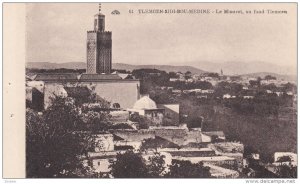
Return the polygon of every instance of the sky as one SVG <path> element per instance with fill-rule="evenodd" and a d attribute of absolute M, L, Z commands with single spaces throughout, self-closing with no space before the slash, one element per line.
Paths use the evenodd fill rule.
<path fill-rule="evenodd" d="M 102 3 L 102 13 L 106 15 L 106 31 L 112 31 L 112 63 L 141 64 L 172 64 L 177 65 L 192 62 L 221 62 L 238 61 L 249 62 L 258 61 L 296 67 L 297 61 L 297 24 L 296 19 L 297 7 L 295 3 L 243 3 L 169 3 Z M 93 29 L 93 17 L 98 11 L 98 3 L 27 3 L 26 8 L 26 62 L 51 62 L 55 63 L 76 62 L 86 62 L 86 43 L 87 31 Z M 164 10 L 175 9 L 209 9 L 211 13 L 207 14 L 181 14 L 173 13 L 153 14 L 149 13 L 139 14 L 138 9 L 160 9 Z M 222 11 L 227 9 L 232 10 L 242 10 L 244 14 L 217 14 L 216 11 Z M 267 10 L 285 10 L 288 14 L 267 14 Z M 265 10 L 264 14 L 253 14 L 254 10 Z M 116 9 L 121 13 L 117 16 L 110 13 Z M 253 12 L 246 15 L 246 10 Z M 129 13 L 130 9 L 135 13 Z"/>

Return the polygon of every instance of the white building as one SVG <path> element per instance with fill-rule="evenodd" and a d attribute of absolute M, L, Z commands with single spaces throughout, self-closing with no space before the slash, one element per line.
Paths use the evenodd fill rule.
<path fill-rule="evenodd" d="M 274 163 L 272 164 L 276 165 L 280 165 L 284 164 L 287 165 L 291 164 L 293 166 L 297 166 L 297 155 L 296 153 L 288 152 L 275 152 L 274 155 Z M 286 161 L 280 159 L 284 157 L 288 157 L 290 158 L 290 162 L 288 161 Z"/>
<path fill-rule="evenodd" d="M 155 102 L 147 96 L 145 96 L 136 101 L 132 109 L 126 109 L 128 110 L 130 115 L 137 114 L 145 117 L 152 121 L 155 125 L 161 125 L 163 120 L 164 114 L 164 109 L 162 108 L 158 108 Z"/>

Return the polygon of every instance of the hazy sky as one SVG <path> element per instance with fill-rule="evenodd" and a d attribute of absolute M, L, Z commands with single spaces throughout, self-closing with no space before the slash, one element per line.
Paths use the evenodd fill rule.
<path fill-rule="evenodd" d="M 295 3 L 289 4 L 280 3 L 274 4 L 269 3 L 259 4 L 249 3 L 245 4 L 199 3 L 176 4 L 172 3 L 142 3 L 138 4 L 132 3 L 102 3 L 102 11 L 106 16 L 106 30 L 112 31 L 112 45 L 113 62 L 133 64 L 175 64 L 187 62 L 196 62 L 207 61 L 212 62 L 243 61 L 247 62 L 256 61 L 268 62 L 282 65 L 297 66 L 296 13 L 297 7 Z M 98 11 L 98 3 L 37 3 L 33 4 L 27 3 L 27 33 L 27 62 L 53 62 L 57 63 L 70 62 L 86 62 L 86 32 L 93 29 L 93 17 Z M 208 9 L 215 13 L 205 14 L 139 14 L 137 9 Z M 216 9 L 221 10 L 229 9 L 234 10 L 251 10 L 252 14 L 216 14 Z M 288 14 L 267 14 L 266 9 L 275 10 L 285 10 Z M 252 10 L 264 10 L 265 14 L 254 14 Z M 111 15 L 112 10 L 119 10 L 121 15 Z M 134 11 L 133 15 L 128 13 L 130 9 Z"/>

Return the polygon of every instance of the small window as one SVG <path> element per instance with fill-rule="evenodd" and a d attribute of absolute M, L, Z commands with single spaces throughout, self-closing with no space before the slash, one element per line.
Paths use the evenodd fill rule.
<path fill-rule="evenodd" d="M 113 108 L 119 109 L 120 108 L 120 104 L 118 103 L 114 103 L 113 106 Z"/>
<path fill-rule="evenodd" d="M 98 161 L 98 166 L 100 166 L 100 161 Z"/>

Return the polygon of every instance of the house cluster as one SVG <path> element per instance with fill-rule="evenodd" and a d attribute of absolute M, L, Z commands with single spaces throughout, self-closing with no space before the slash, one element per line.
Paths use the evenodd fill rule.
<path fill-rule="evenodd" d="M 228 142 L 225 140 L 218 142 L 211 142 L 211 137 L 205 132 L 201 132 L 201 130 L 189 130 L 185 127 L 155 127 L 155 128 L 136 130 L 111 130 L 108 132 L 97 134 L 97 145 L 94 151 L 88 153 L 88 157 L 83 157 L 83 161 L 86 165 L 92 167 L 101 175 L 105 175 L 109 176 L 111 162 L 115 160 L 117 154 L 126 152 L 128 150 L 132 150 L 136 152 L 141 152 L 145 160 L 158 153 L 164 156 L 165 166 L 166 171 L 168 170 L 168 166 L 171 165 L 172 160 L 187 160 L 193 163 L 203 162 L 204 165 L 210 167 L 210 171 L 213 177 L 222 178 L 237 178 L 243 167 L 243 153 L 244 149 L 243 144 L 235 142 Z"/>
<path fill-rule="evenodd" d="M 275 152 L 273 156 L 274 159 L 272 163 L 268 163 L 266 164 L 262 162 L 261 161 L 260 154 L 256 153 L 252 153 L 249 155 L 245 155 L 243 161 L 244 168 L 248 168 L 248 172 L 245 174 L 249 177 L 256 177 L 256 172 L 257 172 L 254 168 L 258 166 L 262 166 L 260 167 L 266 170 L 264 171 L 268 172 L 268 175 L 272 177 L 278 177 L 278 175 L 279 167 L 284 166 L 293 167 L 297 167 L 297 154 L 292 152 Z"/>
<path fill-rule="evenodd" d="M 111 162 L 115 160 L 118 153 L 123 153 L 129 150 L 140 152 L 146 160 L 157 153 L 164 155 L 166 171 L 173 160 L 188 160 L 194 163 L 203 162 L 205 166 L 209 166 L 212 177 L 223 178 L 238 178 L 243 168 L 249 167 L 249 158 L 243 158 L 244 150 L 243 144 L 235 142 L 228 142 L 222 131 L 216 131 L 206 132 L 199 128 L 187 128 L 186 124 L 181 124 L 179 116 L 180 112 L 179 104 L 157 104 L 147 95 L 141 95 L 139 91 L 140 81 L 133 79 L 128 79 L 129 75 L 120 76 L 120 73 L 100 75 L 82 74 L 38 74 L 30 77 L 26 76 L 26 101 L 31 104 L 31 108 L 41 111 L 47 108 L 51 105 L 51 98 L 55 96 L 72 97 L 82 97 L 90 95 L 91 90 L 92 91 L 112 103 L 110 108 L 105 110 L 110 112 L 110 117 L 109 121 L 114 124 L 127 124 L 131 128 L 121 129 L 112 129 L 105 132 L 101 132 L 95 133 L 97 143 L 93 151 L 90 151 L 87 156 L 82 157 L 83 163 L 90 166 L 101 175 L 109 176 Z M 274 157 L 275 159 L 274 163 L 266 166 L 267 169 L 275 172 L 276 167 L 283 164 L 289 164 L 296 165 L 295 155 L 287 155 L 292 159 L 288 161 L 280 160 L 286 153 L 275 153 Z M 169 89 L 176 95 L 193 93 L 202 98 L 213 95 L 215 91 L 212 89 L 199 89 L 181 90 Z M 250 99 L 254 97 L 256 91 L 245 85 L 243 88 L 243 98 Z M 133 118 L 138 116 L 147 119 L 147 128 L 142 128 L 141 123 Z M 228 93 L 223 95 L 223 99 L 237 98 L 237 96 Z M 259 161 L 259 154 L 253 154 L 250 159 Z M 89 108 L 97 110 L 97 104 L 89 104 Z M 275 93 L 267 89 L 266 93 Z M 286 95 L 294 95 L 292 92 Z M 172 126 L 166 122 L 171 122 Z M 284 95 L 279 93 L 275 95 Z"/>
<path fill-rule="evenodd" d="M 178 117 L 175 113 L 179 113 L 179 106 L 175 104 L 156 105 L 154 101 L 147 96 L 144 96 L 136 102 L 131 109 L 122 110 L 128 112 L 127 117 L 136 113 L 150 120 L 149 128 L 143 129 L 135 128 L 139 126 L 133 126 L 132 129 L 114 129 L 104 132 L 100 132 L 96 134 L 96 138 L 97 143 L 94 151 L 89 152 L 87 157 L 83 158 L 84 163 L 92 167 L 101 175 L 105 175 L 109 176 L 111 162 L 115 160 L 118 153 L 123 153 L 128 150 L 132 150 L 136 152 L 141 152 L 145 160 L 157 153 L 164 155 L 164 157 L 166 171 L 173 160 L 188 160 L 194 163 L 203 162 L 205 166 L 209 166 L 212 176 L 222 178 L 234 178 L 238 177 L 240 172 L 243 167 L 242 162 L 244 149 L 243 144 L 234 142 L 227 142 L 223 131 L 216 131 L 206 132 L 201 130 L 201 128 L 189 128 L 184 124 L 180 124 Z M 168 117 L 179 123 L 175 126 L 163 126 L 162 123 L 167 114 L 172 114 Z M 132 122 L 128 120 L 128 124 L 132 125 L 136 125 L 137 122 Z"/>
<path fill-rule="evenodd" d="M 227 142 L 223 131 L 216 131 L 206 132 L 201 130 L 201 128 L 187 128 L 186 124 L 181 124 L 179 117 L 179 104 L 157 104 L 147 95 L 144 96 L 140 95 L 134 79 L 133 85 L 126 88 L 121 92 L 126 94 L 127 101 L 121 101 L 124 103 L 118 103 L 118 92 L 104 93 L 100 86 L 106 90 L 112 90 L 111 85 L 115 86 L 122 85 L 123 80 L 126 85 L 131 84 L 129 80 L 112 78 L 100 79 L 100 76 L 92 76 L 97 78 L 92 81 L 82 80 L 81 76 L 74 76 L 67 74 L 63 75 L 49 74 L 40 74 L 34 78 L 27 79 L 26 84 L 26 100 L 34 103 L 37 110 L 48 108 L 51 103 L 49 99 L 51 93 L 59 96 L 70 97 L 78 95 L 82 97 L 89 94 L 88 92 L 93 88 L 95 93 L 101 96 L 105 95 L 111 99 L 114 105 L 108 109 L 111 116 L 109 121 L 114 124 L 127 124 L 129 128 L 123 129 L 111 129 L 107 131 L 94 133 L 96 138 L 96 145 L 93 150 L 89 152 L 87 156 L 82 156 L 83 163 L 90 166 L 101 175 L 109 175 L 111 161 L 115 160 L 117 154 L 126 152 L 127 150 L 140 151 L 145 159 L 157 153 L 164 155 L 166 170 L 173 160 L 188 160 L 194 163 L 202 162 L 211 168 L 210 171 L 214 177 L 228 178 L 237 177 L 242 168 L 243 148 L 243 144 L 237 143 Z M 133 116 L 138 116 L 147 119 L 147 128 L 141 128 L 140 122 L 134 120 Z M 97 104 L 89 104 L 89 108 L 96 110 Z M 165 126 L 164 121 L 172 122 L 172 126 Z M 133 105 L 129 105 L 132 98 L 136 99 Z M 100 90 L 95 90 L 98 84 Z M 105 88 L 105 84 L 110 86 Z"/>
<path fill-rule="evenodd" d="M 181 90 L 175 89 L 171 89 L 172 94 L 177 95 L 175 96 L 180 96 L 184 94 L 187 95 L 196 95 L 198 99 L 199 98 L 209 98 L 214 93 L 214 89 L 201 89 L 195 88 L 197 89 Z"/>
<path fill-rule="evenodd" d="M 180 96 L 184 94 L 195 95 L 199 98 L 207 98 L 211 97 L 214 93 L 216 88 L 218 84 L 222 82 L 233 83 L 241 85 L 242 87 L 241 93 L 237 94 L 234 92 L 228 92 L 223 94 L 220 98 L 226 99 L 230 99 L 240 97 L 246 99 L 253 99 L 257 92 L 258 82 L 258 78 L 246 76 L 226 76 L 222 74 L 212 73 L 196 74 L 176 72 L 176 78 L 170 78 L 170 83 L 178 81 L 183 82 L 186 84 L 192 83 L 196 83 L 200 81 L 204 81 L 208 82 L 212 85 L 212 89 L 202 89 L 198 88 L 188 89 L 179 89 L 172 87 L 168 87 L 164 86 L 160 88 L 163 90 L 171 90 L 172 93 L 177 96 Z M 265 89 L 264 92 L 268 94 L 274 94 L 279 97 L 280 96 L 287 95 L 293 97 L 296 101 L 297 95 L 295 91 L 286 91 L 282 89 L 285 85 L 290 82 L 282 79 L 278 79 L 274 78 L 268 79 L 270 78 L 259 79 L 259 85 L 266 86 L 271 85 L 274 87 L 271 89 Z"/>
<path fill-rule="evenodd" d="M 197 74 L 193 74 L 188 72 L 186 73 L 176 72 L 176 77 L 170 78 L 169 81 L 172 82 L 180 81 L 181 82 L 191 83 L 201 81 L 205 81 L 210 82 L 213 86 L 217 84 L 219 80 L 223 80 L 227 78 L 226 77 L 222 75 L 221 76 L 215 73 L 209 73 Z"/>

